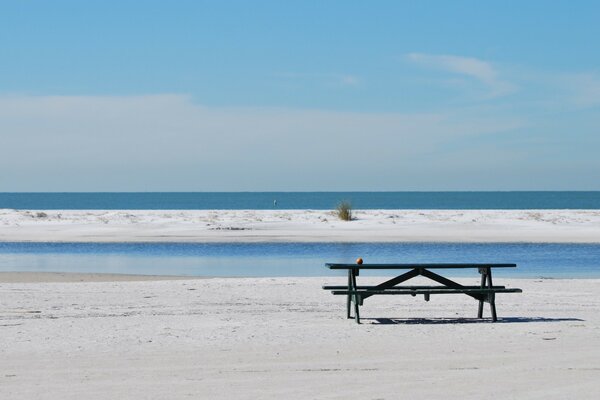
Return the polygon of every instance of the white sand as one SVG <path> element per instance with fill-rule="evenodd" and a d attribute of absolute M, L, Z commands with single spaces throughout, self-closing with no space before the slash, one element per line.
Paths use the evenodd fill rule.
<path fill-rule="evenodd" d="M 464 295 L 433 296 L 428 304 L 420 298 L 394 296 L 369 298 L 362 309 L 364 324 L 359 326 L 344 318 L 345 300 L 320 289 L 321 284 L 343 283 L 343 276 L 325 278 L 221 279 L 127 282 L 53 283 L 0 283 L 0 399 L 287 399 L 574 399 L 598 399 L 600 383 L 600 280 L 537 280 L 497 279 L 495 283 L 521 287 L 525 293 L 498 295 L 499 323 L 471 323 L 477 308 L 476 301 Z"/>
<path fill-rule="evenodd" d="M 356 220 L 349 222 L 339 221 L 331 211 L 297 210 L 270 211 L 266 210 L 145 211 L 78 211 L 36 210 L 22 211 L 2 209 L 0 213 L 0 241 L 107 242 L 258 242 L 395 242 L 436 241 L 459 242 L 549 242 L 600 243 L 600 211 L 596 210 L 363 210 L 355 211 Z"/>

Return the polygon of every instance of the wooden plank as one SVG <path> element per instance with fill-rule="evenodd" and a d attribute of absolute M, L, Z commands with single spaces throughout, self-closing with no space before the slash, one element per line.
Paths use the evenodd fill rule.
<path fill-rule="evenodd" d="M 374 289 L 368 290 L 331 290 L 332 294 L 337 295 L 348 295 L 361 294 L 364 299 L 368 295 L 408 295 L 431 294 L 479 294 L 502 293 L 522 293 L 522 289 L 518 288 L 492 289 L 488 288 L 480 289 L 463 289 L 450 288 L 446 289 L 417 289 L 413 290 L 409 289 L 396 290 L 392 289 L 382 289 L 378 290 Z"/>
<path fill-rule="evenodd" d="M 472 263 L 468 264 L 458 263 L 442 263 L 420 264 L 348 264 L 326 263 L 325 266 L 330 269 L 345 269 L 368 270 L 402 269 L 426 268 L 429 269 L 449 269 L 472 268 L 515 268 L 517 264 L 508 264 Z"/>
<path fill-rule="evenodd" d="M 419 285 L 415 286 L 405 285 L 400 286 L 394 286 L 391 288 L 400 289 L 436 289 L 447 288 L 447 286 L 441 285 L 438 286 L 434 285 Z M 333 285 L 334 286 L 322 286 L 322 289 L 327 290 L 346 290 L 350 287 L 346 285 L 341 285 L 337 286 Z M 361 286 L 359 285 L 355 288 L 360 289 L 376 289 L 378 286 Z M 482 286 L 476 285 L 470 285 L 468 286 L 463 286 L 464 288 L 475 289 L 483 288 Z M 506 287 L 504 286 L 494 286 L 491 288 L 496 288 L 501 289 Z"/>

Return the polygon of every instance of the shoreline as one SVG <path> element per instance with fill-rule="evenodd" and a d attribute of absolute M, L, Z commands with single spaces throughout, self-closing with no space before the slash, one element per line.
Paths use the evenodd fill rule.
<path fill-rule="evenodd" d="M 52 272 L 30 271 L 0 271 L 0 283 L 72 283 L 95 282 L 128 282 L 151 281 L 178 280 L 210 279 L 213 277 L 191 276 L 130 274 L 108 273 L 90 273 L 68 272 Z"/>
<path fill-rule="evenodd" d="M 355 221 L 339 221 L 332 211 L 322 210 L 20 210 L 0 209 L 0 242 L 35 242 L 146 243 L 174 242 L 185 243 L 270 243 L 307 242 L 347 243 L 354 242 L 366 243 L 383 242 L 518 243 L 600 243 L 600 210 L 354 210 Z"/>

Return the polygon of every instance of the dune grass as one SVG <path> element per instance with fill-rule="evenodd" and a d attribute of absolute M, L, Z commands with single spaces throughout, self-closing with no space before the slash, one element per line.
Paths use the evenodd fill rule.
<path fill-rule="evenodd" d="M 352 212 L 352 207 L 349 201 L 341 201 L 336 207 L 335 211 L 338 218 L 344 221 L 350 221 L 353 219 Z"/>

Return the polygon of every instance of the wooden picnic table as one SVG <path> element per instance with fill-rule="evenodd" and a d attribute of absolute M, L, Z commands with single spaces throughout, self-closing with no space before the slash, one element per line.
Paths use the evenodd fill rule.
<path fill-rule="evenodd" d="M 483 303 L 490 303 L 492 322 L 497 322 L 495 299 L 495 293 L 521 293 L 522 289 L 494 285 L 492 279 L 492 269 L 497 268 L 515 268 L 517 264 L 499 264 L 481 263 L 473 264 L 451 263 L 405 264 L 344 264 L 326 263 L 326 267 L 332 270 L 347 270 L 348 274 L 347 285 L 335 286 L 323 286 L 324 290 L 329 290 L 335 295 L 347 295 L 347 318 L 352 318 L 360 324 L 359 306 L 363 305 L 364 299 L 376 295 L 423 295 L 425 300 L 429 301 L 431 294 L 451 294 L 462 293 L 474 298 L 479 301 L 477 318 L 483 318 Z M 477 269 L 481 276 L 480 285 L 476 286 L 465 286 L 432 271 L 433 270 L 450 270 L 453 269 Z M 359 286 L 356 279 L 361 270 L 365 271 L 372 270 L 408 270 L 408 271 L 374 286 Z M 402 283 L 419 275 L 430 279 L 441 285 L 398 286 Z M 354 317 L 350 314 L 354 303 Z"/>

